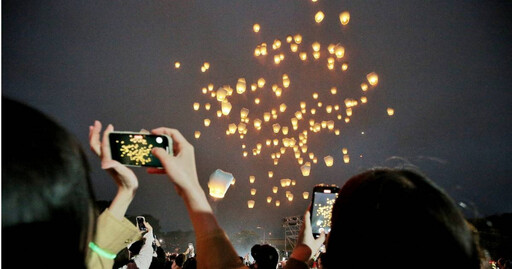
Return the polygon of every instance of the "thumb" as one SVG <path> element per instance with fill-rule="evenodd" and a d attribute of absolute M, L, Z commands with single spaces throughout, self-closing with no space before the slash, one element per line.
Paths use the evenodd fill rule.
<path fill-rule="evenodd" d="M 154 148 L 153 149 L 151 152 L 155 157 L 159 159 L 162 164 L 162 165 L 166 170 L 170 167 L 172 160 L 172 156 L 168 154 L 168 152 L 162 148 L 158 147 Z"/>

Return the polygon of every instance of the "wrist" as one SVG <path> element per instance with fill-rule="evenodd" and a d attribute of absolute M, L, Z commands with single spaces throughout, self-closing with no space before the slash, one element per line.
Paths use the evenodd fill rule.
<path fill-rule="evenodd" d="M 297 244 L 292 253 L 290 256 L 291 257 L 295 259 L 300 261 L 307 262 L 310 260 L 312 253 L 312 251 L 310 247 L 304 244 Z"/>

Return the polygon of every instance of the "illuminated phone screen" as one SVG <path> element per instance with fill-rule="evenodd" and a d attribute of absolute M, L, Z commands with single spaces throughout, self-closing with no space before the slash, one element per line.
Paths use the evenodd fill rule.
<path fill-rule="evenodd" d="M 155 147 L 160 147 L 166 149 L 168 152 L 169 146 L 169 140 L 166 136 L 146 134 L 132 133 L 109 133 L 109 139 L 112 158 L 113 159 L 125 165 L 132 166 L 139 166 L 160 167 L 162 166 L 159 160 L 151 154 L 151 150 Z"/>
<path fill-rule="evenodd" d="M 314 192 L 314 198 L 312 207 L 312 230 L 314 234 L 320 234 L 321 229 L 324 229 L 326 233 L 330 232 L 332 211 L 333 206 L 338 194 L 336 193 L 332 193 Z"/>

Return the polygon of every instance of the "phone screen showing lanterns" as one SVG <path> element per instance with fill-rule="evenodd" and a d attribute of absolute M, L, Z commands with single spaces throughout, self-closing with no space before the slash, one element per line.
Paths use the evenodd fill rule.
<path fill-rule="evenodd" d="M 320 234 L 323 228 L 326 233 L 330 232 L 331 223 L 332 211 L 333 206 L 338 194 L 336 193 L 329 193 L 315 192 L 314 197 L 312 213 L 312 231 L 316 234 Z"/>
<path fill-rule="evenodd" d="M 110 133 L 109 136 L 110 147 L 113 159 L 127 166 L 137 166 L 160 167 L 162 166 L 159 160 L 151 154 L 151 150 L 155 147 L 160 147 L 166 149 L 168 152 L 169 144 L 169 140 L 166 136 L 134 133 Z"/>

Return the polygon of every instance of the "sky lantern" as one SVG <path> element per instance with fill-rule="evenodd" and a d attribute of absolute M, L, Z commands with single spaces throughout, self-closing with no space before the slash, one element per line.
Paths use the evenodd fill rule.
<path fill-rule="evenodd" d="M 302 158 L 298 158 L 297 161 L 299 165 L 302 165 L 304 163 L 304 159 Z"/>
<path fill-rule="evenodd" d="M 335 48 L 335 54 L 336 58 L 340 59 L 344 57 L 345 49 L 343 46 L 339 45 L 338 44 Z"/>
<path fill-rule="evenodd" d="M 337 92 L 337 88 L 336 87 L 332 87 L 331 90 L 330 89 L 332 95 L 335 95 Z"/>
<path fill-rule="evenodd" d="M 271 139 L 267 139 L 266 141 L 266 145 L 269 146 L 271 145 L 272 141 Z"/>
<path fill-rule="evenodd" d="M 181 64 L 179 61 L 176 61 L 174 64 L 175 68 L 178 69 L 180 68 Z"/>
<path fill-rule="evenodd" d="M 279 110 L 280 108 L 280 112 L 285 112 L 287 107 L 285 103 L 283 103 L 281 104 Z"/>
<path fill-rule="evenodd" d="M 228 129 L 231 134 L 234 134 L 235 133 L 237 129 L 237 125 L 233 123 L 232 123 L 228 125 Z"/>
<path fill-rule="evenodd" d="M 329 155 L 324 157 L 324 161 L 327 167 L 331 167 L 333 164 L 333 162 L 334 160 L 332 156 Z"/>
<path fill-rule="evenodd" d="M 316 92 L 312 94 L 313 99 L 318 99 L 318 92 L 317 94 Z"/>
<path fill-rule="evenodd" d="M 297 44 L 301 44 L 302 40 L 302 36 L 300 34 L 296 34 L 294 37 L 294 42 Z"/>
<path fill-rule="evenodd" d="M 301 120 L 303 117 L 303 115 L 301 111 L 297 111 L 296 113 L 295 111 L 295 117 L 299 120 Z"/>
<path fill-rule="evenodd" d="M 211 107 L 211 104 L 210 103 L 206 103 L 205 106 L 205 110 L 209 111 Z"/>
<path fill-rule="evenodd" d="M 271 195 L 270 197 L 269 195 L 266 200 L 268 202 L 266 203 L 271 203 L 272 199 Z"/>
<path fill-rule="evenodd" d="M 320 52 L 321 51 L 314 51 L 312 54 L 314 59 L 317 60 L 319 59 L 321 55 Z"/>
<path fill-rule="evenodd" d="M 261 128 L 262 121 L 260 119 L 256 119 L 253 121 L 254 127 L 258 130 L 262 129 Z"/>
<path fill-rule="evenodd" d="M 348 149 L 346 148 L 342 148 L 342 152 L 344 155 L 348 154 Z"/>
<path fill-rule="evenodd" d="M 250 191 L 250 192 L 253 197 L 256 193 L 256 189 L 254 188 L 253 187 Z"/>
<path fill-rule="evenodd" d="M 344 163 L 349 163 L 350 162 L 350 158 L 348 154 L 345 154 L 343 157 Z"/>
<path fill-rule="evenodd" d="M 361 83 L 361 87 L 362 91 L 367 91 L 368 89 L 368 85 L 365 83 Z"/>
<path fill-rule="evenodd" d="M 293 37 L 291 35 L 287 35 L 286 37 L 286 41 L 287 43 L 291 43 L 293 41 Z"/>
<path fill-rule="evenodd" d="M 315 41 L 312 45 L 313 52 L 314 51 L 320 51 L 320 43 Z"/>
<path fill-rule="evenodd" d="M 266 43 L 262 43 L 260 49 L 261 55 L 267 55 L 268 53 L 267 49 L 267 45 Z"/>
<path fill-rule="evenodd" d="M 264 78 L 259 78 L 257 82 L 259 88 L 263 88 L 265 84 L 265 82 L 266 82 Z"/>
<path fill-rule="evenodd" d="M 246 82 L 245 78 L 239 78 L 236 85 L 236 90 L 238 94 L 241 94 L 245 92 L 246 90 Z"/>
<path fill-rule="evenodd" d="M 244 132 L 246 129 L 246 124 L 241 122 L 242 123 L 239 123 L 237 127 L 238 131 L 240 134 L 244 134 Z"/>
<path fill-rule="evenodd" d="M 374 72 L 368 73 L 366 77 L 370 85 L 374 86 L 378 84 L 378 75 Z"/>
<path fill-rule="evenodd" d="M 261 50 L 260 46 L 257 46 L 254 51 L 254 56 L 259 57 L 261 54 Z"/>
<path fill-rule="evenodd" d="M 211 83 L 209 84 L 208 85 L 208 91 L 213 91 L 214 86 L 215 85 Z"/>
<path fill-rule="evenodd" d="M 366 102 L 367 104 L 367 97 L 366 96 L 362 96 L 361 99 L 361 103 L 365 104 Z"/>
<path fill-rule="evenodd" d="M 301 171 L 303 176 L 309 176 L 311 171 L 311 166 L 310 162 L 306 162 L 305 164 L 300 167 Z"/>
<path fill-rule="evenodd" d="M 305 52 L 301 52 L 299 53 L 299 57 L 302 61 L 306 61 L 307 59 L 307 53 Z"/>
<path fill-rule="evenodd" d="M 281 46 L 281 41 L 279 39 L 275 39 L 273 43 L 272 48 L 275 50 L 280 48 Z"/>
<path fill-rule="evenodd" d="M 305 109 L 306 107 L 306 102 L 302 101 L 301 100 L 300 105 L 301 109 Z"/>
<path fill-rule="evenodd" d="M 221 105 L 222 113 L 222 114 L 226 116 L 229 115 L 230 112 L 232 108 L 232 106 L 230 102 L 225 100 L 226 101 L 223 101 Z"/>
<path fill-rule="evenodd" d="M 202 73 L 206 72 L 207 69 L 203 66 L 201 66 L 201 72 L 204 72 Z"/>
<path fill-rule="evenodd" d="M 346 109 L 346 114 L 348 117 L 352 116 L 352 111 L 353 113 L 352 108 L 351 109 L 350 107 Z"/>
<path fill-rule="evenodd" d="M 194 102 L 193 104 L 193 108 L 195 111 L 199 110 L 200 104 L 198 102 Z"/>
<path fill-rule="evenodd" d="M 331 53 L 331 55 L 335 53 L 335 49 L 336 45 L 331 43 L 331 44 L 328 45 L 327 49 L 329 53 L 330 55 Z"/>
<path fill-rule="evenodd" d="M 276 123 L 272 125 L 273 129 L 273 132 L 277 134 L 278 133 L 279 133 L 281 127 L 279 123 Z"/>
<path fill-rule="evenodd" d="M 340 135 L 340 130 L 338 129 L 335 130 L 335 135 L 338 135 L 336 136 Z"/>
<path fill-rule="evenodd" d="M 331 113 L 333 108 L 331 105 L 327 105 L 329 106 L 326 106 L 326 111 L 327 113 Z"/>
<path fill-rule="evenodd" d="M 252 209 L 253 207 L 254 209 L 255 201 L 253 200 L 248 200 L 247 205 L 248 203 L 248 208 Z"/>
<path fill-rule="evenodd" d="M 292 186 L 295 186 L 296 184 L 296 180 L 292 180 L 291 183 Z"/>
<path fill-rule="evenodd" d="M 334 110 L 338 111 L 340 108 L 340 106 L 339 105 L 335 105 L 334 108 Z"/>
<path fill-rule="evenodd" d="M 208 185 L 210 197 L 211 196 L 215 198 L 223 198 L 229 187 L 232 183 L 234 179 L 233 175 L 230 173 L 220 170 L 222 169 L 217 169 L 210 175 Z"/>
<path fill-rule="evenodd" d="M 273 171 L 268 171 L 268 177 L 271 178 L 273 177 Z"/>
<path fill-rule="evenodd" d="M 240 112 L 241 118 L 242 119 L 248 118 L 247 117 L 249 113 L 249 109 L 245 108 L 242 108 Z"/>
<path fill-rule="evenodd" d="M 392 108 L 387 108 L 387 113 L 389 116 L 393 116 L 394 114 L 394 109 Z"/>
<path fill-rule="evenodd" d="M 280 201 L 278 200 L 275 201 L 275 206 L 278 207 L 280 206 Z"/>
<path fill-rule="evenodd" d="M 210 63 L 208 62 L 204 62 L 203 65 L 203 66 L 207 71 L 210 67 Z"/>
<path fill-rule="evenodd" d="M 288 198 L 288 199 L 290 202 L 293 201 L 294 196 L 292 196 L 294 195 L 290 193 L 287 198 Z"/>
<path fill-rule="evenodd" d="M 253 30 L 256 34 L 257 33 L 260 31 L 260 25 L 257 23 L 253 25 Z"/>
<path fill-rule="evenodd" d="M 222 111 L 221 110 L 217 110 L 216 113 L 218 118 L 220 118 L 222 115 Z"/>
<path fill-rule="evenodd" d="M 249 176 L 249 180 L 252 185 L 255 181 L 255 176 Z"/>
<path fill-rule="evenodd" d="M 263 115 L 264 121 L 267 122 L 270 120 L 271 116 L 272 115 L 268 112 L 265 112 Z"/>
<path fill-rule="evenodd" d="M 322 11 L 318 11 L 315 15 L 315 22 L 317 23 L 321 23 L 323 20 L 325 16 L 323 12 Z"/>
<path fill-rule="evenodd" d="M 287 74 L 283 74 L 282 77 L 283 82 L 283 86 L 284 88 L 288 88 L 290 84 L 290 80 L 288 75 Z"/>
<path fill-rule="evenodd" d="M 280 181 L 281 187 L 285 187 L 289 185 L 287 185 L 287 180 L 289 179 L 281 179 Z"/>
<path fill-rule="evenodd" d="M 343 25 L 347 25 L 349 23 L 350 17 L 350 13 L 347 11 L 343 11 L 345 12 L 340 13 L 339 17 L 341 25 L 342 24 Z"/>
<path fill-rule="evenodd" d="M 243 151 L 242 155 L 244 156 L 242 157 L 247 157 L 248 156 L 248 152 L 247 151 Z"/>
<path fill-rule="evenodd" d="M 274 194 L 278 192 L 278 187 L 277 186 L 273 186 L 272 191 Z"/>
<path fill-rule="evenodd" d="M 281 61 L 281 59 L 279 55 L 274 55 L 274 62 L 276 65 L 280 63 Z"/>
<path fill-rule="evenodd" d="M 348 118 L 345 118 L 345 122 L 348 123 L 350 122 L 350 118 L 346 117 Z"/>
<path fill-rule="evenodd" d="M 341 67 L 342 71 L 346 71 L 348 68 L 348 64 L 347 63 L 343 63 Z"/>
<path fill-rule="evenodd" d="M 224 101 L 226 99 L 227 93 L 226 89 L 223 88 L 225 87 L 221 87 L 217 90 L 216 94 L 216 97 L 217 101 Z"/>
<path fill-rule="evenodd" d="M 273 145 L 276 146 L 279 144 L 279 140 L 278 139 L 274 139 L 273 141 Z"/>
<path fill-rule="evenodd" d="M 194 133 L 194 137 L 197 139 L 199 139 L 199 138 L 201 134 L 201 132 L 199 131 L 195 131 Z"/>
<path fill-rule="evenodd" d="M 290 50 L 293 52 L 297 52 L 298 50 L 298 45 L 294 43 L 291 43 L 290 46 Z"/>
<path fill-rule="evenodd" d="M 207 118 L 205 119 L 204 120 L 204 126 L 208 127 L 210 125 L 211 121 L 211 120 Z"/>
<path fill-rule="evenodd" d="M 309 197 L 309 192 L 303 192 L 303 197 L 306 201 Z"/>
<path fill-rule="evenodd" d="M 283 134 L 283 135 L 287 135 L 289 131 L 289 130 L 288 126 L 283 126 L 281 129 L 281 130 Z"/>
<path fill-rule="evenodd" d="M 204 88 L 203 86 L 202 91 L 203 94 L 207 94 L 208 90 L 205 86 Z"/>
<path fill-rule="evenodd" d="M 253 91 L 253 92 L 257 90 L 257 84 L 256 83 L 252 83 L 251 86 L 251 91 Z"/>
<path fill-rule="evenodd" d="M 334 121 L 330 120 L 328 121 L 327 122 L 327 126 L 328 130 L 333 130 L 334 128 Z"/>
<path fill-rule="evenodd" d="M 260 102 L 260 98 L 255 98 L 254 100 L 255 104 L 259 104 Z"/>

